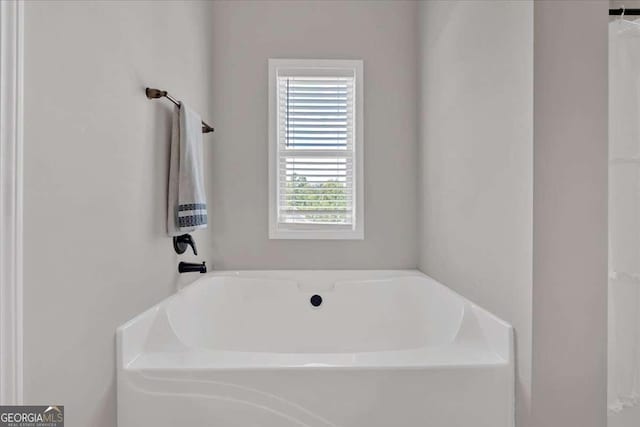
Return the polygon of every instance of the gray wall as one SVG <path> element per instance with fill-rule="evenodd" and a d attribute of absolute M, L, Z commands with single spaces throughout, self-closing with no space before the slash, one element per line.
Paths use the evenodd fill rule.
<path fill-rule="evenodd" d="M 513 324 L 516 332 L 517 370 L 517 418 L 519 427 L 526 426 L 529 419 L 531 378 L 532 199 L 533 91 L 533 5 L 531 1 L 512 2 L 508 1 L 432 1 L 421 4 L 421 74 L 420 197 L 420 269 Z"/>
<path fill-rule="evenodd" d="M 422 9 L 420 174 L 420 268 L 514 324 L 516 330 L 518 366 L 517 409 L 518 427 L 603 427 L 606 421 L 607 181 L 607 1 L 544 1 L 534 2 L 462 1 L 458 2 L 424 2 Z"/>
<path fill-rule="evenodd" d="M 25 402 L 41 404 L 57 402 L 66 405 L 67 423 L 70 427 L 113 427 L 115 423 L 114 328 L 175 291 L 177 258 L 165 233 L 167 144 L 169 132 L 167 101 L 148 101 L 142 92 L 145 84 L 168 88 L 188 100 L 208 118 L 213 118 L 209 103 L 213 99 L 210 81 L 212 55 L 210 47 L 212 5 L 207 2 L 29 2 L 25 3 L 25 231 L 24 324 Z M 207 253 L 206 233 L 198 232 L 201 249 Z"/>
<path fill-rule="evenodd" d="M 165 233 L 166 189 L 171 107 L 166 100 L 148 101 L 143 94 L 145 84 L 167 89 L 187 101 L 217 128 L 215 134 L 205 136 L 211 227 L 195 233 L 202 257 L 218 268 L 266 268 L 415 267 L 417 255 L 416 223 L 417 77 L 417 4 L 413 2 L 86 2 L 26 2 L 25 95 L 25 402 L 66 404 L 69 426 L 111 427 L 115 425 L 114 328 L 173 292 L 179 283 L 195 277 L 176 277 L 177 258 Z M 365 62 L 365 160 L 366 238 L 362 241 L 268 241 L 267 233 L 267 64 L 268 57 L 359 58 Z"/>
<path fill-rule="evenodd" d="M 417 258 L 416 220 L 417 151 L 417 37 L 417 3 L 397 1 L 365 2 L 360 1 L 312 2 L 257 1 L 253 2 L 220 1 L 213 4 L 211 50 L 214 61 L 211 76 L 213 115 L 217 130 L 213 138 L 210 177 L 211 233 L 216 266 L 222 269 L 251 268 L 392 268 L 415 267 Z M 364 59 L 365 240 L 360 241 L 304 241 L 268 239 L 267 144 L 267 58 L 301 58 Z"/>
<path fill-rule="evenodd" d="M 606 425 L 607 265 L 607 211 L 608 41 L 608 1 L 535 2 L 534 95 L 534 230 L 533 339 L 533 404 L 535 425 L 549 427 L 601 427 Z"/>

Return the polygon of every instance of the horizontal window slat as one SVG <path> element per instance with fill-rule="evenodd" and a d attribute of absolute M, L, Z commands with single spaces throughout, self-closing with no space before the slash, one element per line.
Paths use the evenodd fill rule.
<path fill-rule="evenodd" d="M 301 180 L 302 177 L 298 177 L 298 180 L 292 180 L 290 175 L 288 178 L 283 177 L 280 182 L 283 186 L 287 183 L 291 183 L 313 185 L 320 185 L 324 184 L 326 185 L 335 183 L 338 184 L 349 185 L 349 183 L 345 177 L 335 176 L 311 176 L 307 175 L 307 181 Z M 289 187 L 290 190 L 296 189 L 293 187 Z"/>
<path fill-rule="evenodd" d="M 324 190 L 330 189 L 335 190 L 341 189 L 344 191 L 350 191 L 351 181 L 348 179 L 342 178 L 338 178 L 329 180 L 325 180 L 319 177 L 309 177 L 308 181 L 296 181 L 297 186 L 290 185 L 294 181 L 288 180 L 286 185 L 284 184 L 280 187 L 283 192 L 292 192 L 299 189 L 304 188 L 308 188 L 312 186 L 333 185 L 343 185 L 349 188 L 337 187 L 331 187 L 333 186 L 325 187 Z M 302 183 L 306 183 L 308 187 L 299 186 Z"/>
<path fill-rule="evenodd" d="M 286 109 L 291 109 L 301 105 L 317 105 L 329 107 L 340 107 L 345 109 L 349 109 L 348 101 L 347 99 L 327 98 L 316 98 L 294 99 L 289 98 L 284 101 L 288 104 L 282 107 Z"/>
<path fill-rule="evenodd" d="M 344 182 L 339 182 L 335 181 L 330 184 L 341 184 L 346 186 L 324 186 L 316 188 L 308 187 L 281 187 L 281 196 L 312 195 L 346 195 L 351 194 L 350 188 L 344 184 L 347 184 Z"/>
<path fill-rule="evenodd" d="M 285 124 L 286 124 L 290 127 L 307 126 L 332 126 L 339 127 L 348 128 L 348 123 L 345 118 L 345 120 L 338 120 L 330 118 L 309 118 L 305 119 L 294 119 L 284 120 Z"/>
<path fill-rule="evenodd" d="M 288 94 L 309 94 L 326 93 L 349 94 L 353 94 L 353 86 L 342 84 L 334 84 L 330 83 L 323 85 L 316 85 L 310 84 L 302 85 L 298 83 L 289 83 L 288 85 L 285 83 L 280 85 L 280 96 Z"/>
<path fill-rule="evenodd" d="M 348 107 L 343 103 L 338 103 L 331 101 L 323 102 L 308 101 L 302 102 L 290 103 L 285 111 L 292 112 L 311 108 L 318 109 L 324 111 L 348 111 Z"/>
<path fill-rule="evenodd" d="M 346 151 L 347 147 L 347 144 L 343 142 L 333 142 L 329 140 L 323 143 L 317 142 L 304 142 L 292 141 L 287 144 L 288 147 L 292 149 L 303 149 L 307 148 L 312 149 L 312 148 L 323 149 L 323 148 L 328 150 L 331 149 L 339 150 L 341 149 Z"/>
<path fill-rule="evenodd" d="M 298 140 L 305 143 L 309 141 L 315 141 L 319 143 L 323 143 L 327 141 L 336 143 L 345 144 L 350 139 L 350 135 L 345 133 L 337 132 L 325 132 L 316 131 L 312 132 L 299 132 L 285 133 L 284 135 L 287 143 L 296 143 Z"/>
<path fill-rule="evenodd" d="M 323 203 L 319 202 L 315 202 L 303 199 L 289 199 L 285 200 L 281 199 L 280 203 L 282 210 L 292 210 L 296 211 L 300 210 L 309 211 L 314 210 L 318 211 L 327 210 L 336 210 L 336 205 L 342 205 L 338 210 L 341 212 L 348 212 L 351 208 L 351 200 L 337 199 L 327 199 L 322 201 Z"/>
<path fill-rule="evenodd" d="M 349 170 L 343 170 L 340 175 L 335 173 L 331 174 L 327 173 L 328 174 L 316 173 L 315 172 L 311 173 L 300 174 L 293 171 L 280 172 L 280 176 L 283 185 L 287 185 L 287 189 L 298 189 L 303 188 L 299 185 L 296 188 L 295 184 L 301 184 L 300 181 L 296 182 L 297 181 L 291 181 L 291 178 L 295 176 L 300 179 L 307 177 L 312 178 L 324 177 L 328 178 L 335 177 L 336 179 L 340 179 L 340 181 L 336 181 L 336 183 L 344 184 L 345 182 L 344 178 L 352 172 Z M 284 182 L 286 177 L 286 183 Z M 301 181 L 303 183 L 305 181 Z"/>
<path fill-rule="evenodd" d="M 305 141 L 306 142 L 298 141 L 292 141 L 284 146 L 285 149 L 298 150 L 302 152 L 305 150 L 313 150 L 320 151 L 324 150 L 329 151 L 337 151 L 341 150 L 345 152 L 350 151 L 348 145 L 344 142 L 328 140 L 329 141 L 321 142 L 317 141 L 313 142 Z"/>
<path fill-rule="evenodd" d="M 351 131 L 349 119 L 342 119 L 330 117 L 319 117 L 315 121 L 313 117 L 305 119 L 294 119 L 285 117 L 280 123 L 289 130 L 301 128 L 302 129 L 309 128 L 328 129 L 335 128 L 347 131 Z"/>
<path fill-rule="evenodd" d="M 328 103 L 317 102 L 319 103 L 309 102 L 299 102 L 295 103 L 289 102 L 284 109 L 285 112 L 294 113 L 300 111 L 310 110 L 314 110 L 332 112 L 346 112 L 350 110 L 346 103 L 326 102 Z"/>
<path fill-rule="evenodd" d="M 324 140 L 333 141 L 337 142 L 341 144 L 347 143 L 351 143 L 352 136 L 350 132 L 345 135 L 335 135 L 341 132 L 329 132 L 325 134 L 319 133 L 311 133 L 307 134 L 303 132 L 302 133 L 296 132 L 291 134 L 291 137 L 287 137 L 287 133 L 281 131 L 280 136 L 282 145 L 289 143 L 294 143 L 299 140 L 304 143 L 315 140 L 319 142 L 324 142 Z"/>
<path fill-rule="evenodd" d="M 315 173 L 322 174 L 326 174 L 322 176 L 339 175 L 344 176 L 348 173 L 350 173 L 350 169 L 345 168 L 339 169 L 334 168 L 330 169 L 323 169 L 319 168 L 311 169 L 300 169 L 288 168 L 285 169 L 287 176 L 291 175 L 302 176 L 313 176 L 309 174 L 313 174 Z"/>
<path fill-rule="evenodd" d="M 339 120 L 346 121 L 352 119 L 352 112 L 340 111 L 319 112 L 311 111 L 287 111 L 283 109 L 281 113 L 280 121 L 293 120 L 321 119 Z"/>
<path fill-rule="evenodd" d="M 340 123 L 340 119 L 325 119 L 325 121 L 319 122 L 298 123 L 291 120 L 284 119 L 281 123 L 280 133 L 285 132 L 303 132 L 309 130 L 318 130 L 324 132 L 336 131 L 350 134 L 352 131 L 348 123 L 344 124 Z M 338 122 L 335 124 L 331 122 Z"/>
<path fill-rule="evenodd" d="M 347 133 L 351 133 L 351 130 L 348 124 L 343 124 L 336 120 L 326 120 L 322 122 L 316 122 L 300 123 L 289 120 L 289 121 L 284 120 L 282 123 L 283 127 L 280 131 L 295 132 L 300 132 L 316 130 L 327 132 L 335 131 Z"/>
<path fill-rule="evenodd" d="M 281 178 L 281 188 L 288 192 L 299 191 L 320 192 L 330 190 L 347 190 L 349 183 L 342 177 L 341 181 L 317 182 L 291 181 L 290 179 L 285 180 Z M 327 187 L 322 187 L 323 183 L 327 185 L 331 184 L 333 186 Z"/>
<path fill-rule="evenodd" d="M 346 162 L 318 162 L 314 163 L 294 162 L 289 161 L 285 163 L 286 169 L 292 169 L 305 170 L 310 169 L 333 170 L 343 170 L 349 166 Z"/>
<path fill-rule="evenodd" d="M 325 92 L 334 93 L 353 93 L 353 85 L 345 84 L 338 82 L 329 82 L 321 84 L 305 84 L 297 82 L 282 82 L 279 86 L 280 91 L 279 95 L 290 93 L 321 93 Z"/>
<path fill-rule="evenodd" d="M 307 191 L 314 189 L 311 187 L 299 187 L 281 186 L 281 194 L 293 195 L 294 194 L 322 194 L 327 192 L 331 192 L 331 194 L 350 194 L 352 189 L 348 186 L 346 181 L 331 181 L 330 184 L 339 184 L 344 185 L 339 187 L 330 186 L 318 187 L 316 191 Z M 307 182 L 307 184 L 318 184 L 319 183 L 314 182 Z M 321 181 L 319 184 L 323 184 Z"/>
<path fill-rule="evenodd" d="M 316 131 L 324 133 L 338 132 L 341 133 L 350 134 L 351 132 L 348 126 L 344 125 L 340 125 L 320 123 L 302 124 L 297 124 L 284 121 L 284 129 L 281 129 L 281 132 L 291 133 L 310 132 L 314 132 Z"/>
<path fill-rule="evenodd" d="M 343 191 L 342 192 L 330 193 L 287 193 L 280 196 L 281 200 L 301 200 L 308 201 L 312 202 L 316 200 L 323 200 L 350 201 L 352 198 L 352 196 Z M 309 199 L 308 196 L 319 197 L 326 197 L 326 199 Z"/>
<path fill-rule="evenodd" d="M 330 205 L 333 207 L 345 207 L 351 203 L 351 198 L 341 194 L 330 194 L 322 197 L 315 195 L 287 195 L 287 197 L 281 197 L 281 201 L 284 203 L 290 203 L 294 201 L 298 202 L 302 201 L 304 206 L 319 205 Z"/>
<path fill-rule="evenodd" d="M 306 177 L 310 178 L 325 177 L 329 178 L 334 177 L 343 181 L 346 176 L 351 176 L 352 168 L 337 171 L 333 170 L 334 171 L 329 170 L 316 172 L 303 172 L 291 170 L 284 170 L 280 171 L 279 176 L 281 180 L 290 180 L 295 177 L 301 180 Z"/>
<path fill-rule="evenodd" d="M 304 112 L 290 112 L 288 116 L 289 120 L 304 119 L 312 119 L 316 118 L 336 120 L 337 119 L 347 120 L 350 117 L 344 112 L 316 112 L 306 111 Z M 281 121 L 286 121 L 286 117 L 281 117 Z"/>
<path fill-rule="evenodd" d="M 345 163 L 342 163 L 337 165 L 333 164 L 315 164 L 307 166 L 302 166 L 298 165 L 296 166 L 288 164 L 282 169 L 289 171 L 298 171 L 302 173 L 308 171 L 310 172 L 318 170 L 319 171 L 338 171 L 342 172 L 351 170 L 353 168 Z"/>
<path fill-rule="evenodd" d="M 330 128 L 324 129 L 315 127 L 303 128 L 290 127 L 286 130 L 285 134 L 288 136 L 294 136 L 299 134 L 308 135 L 316 135 L 320 136 L 325 135 L 339 135 L 345 137 L 350 133 L 345 129 L 339 129 Z"/>
<path fill-rule="evenodd" d="M 330 82 L 319 84 L 293 82 L 285 83 L 280 85 L 281 94 L 290 91 L 322 92 L 340 92 L 338 91 L 353 92 L 353 87 L 347 84 L 336 83 L 334 82 Z"/>
<path fill-rule="evenodd" d="M 336 210 L 334 205 L 338 203 L 343 204 L 347 202 L 341 201 L 328 201 L 334 204 L 326 204 L 322 205 L 318 204 L 310 204 L 303 200 L 301 201 L 294 201 L 290 204 L 286 204 L 288 202 L 280 201 L 283 210 L 288 211 L 304 212 L 321 211 L 326 211 L 330 210 L 340 212 L 347 212 L 347 213 L 351 210 L 351 206 L 346 206 Z"/>
<path fill-rule="evenodd" d="M 330 129 L 304 128 L 290 128 L 283 132 L 286 137 L 292 137 L 297 135 L 308 136 L 339 136 L 345 138 L 350 136 L 350 132 L 346 130 L 342 129 Z"/>
<path fill-rule="evenodd" d="M 317 117 L 322 120 L 313 121 L 313 117 L 301 120 L 299 119 L 285 118 L 279 123 L 284 127 L 280 130 L 308 129 L 306 128 L 329 129 L 335 128 L 347 132 L 351 132 L 351 127 L 348 118 L 343 119 L 331 117 Z"/>
<path fill-rule="evenodd" d="M 352 79 L 349 77 L 332 77 L 328 78 L 320 77 L 314 77 L 286 76 L 282 76 L 278 79 L 282 82 L 286 82 L 290 85 L 296 84 L 297 85 L 302 84 L 306 84 L 316 86 L 328 84 L 332 84 L 336 85 L 338 84 L 343 85 L 352 86 Z"/>
<path fill-rule="evenodd" d="M 334 220 L 326 220 L 302 221 L 296 220 L 298 221 L 290 221 L 282 220 L 281 223 L 288 225 L 294 225 L 292 224 L 298 225 L 321 226 L 326 226 L 330 225 L 335 228 L 341 225 L 350 225 L 350 222 L 346 222 L 342 221 L 342 222 Z"/>
<path fill-rule="evenodd" d="M 306 101 L 320 102 L 324 101 L 331 102 L 338 102 L 347 105 L 352 97 L 352 94 L 346 92 L 332 91 L 327 91 L 312 93 L 314 92 L 293 92 L 289 92 L 281 95 L 283 102 L 308 102 Z"/>
<path fill-rule="evenodd" d="M 282 89 L 279 95 L 280 99 L 284 98 L 290 100 L 294 97 L 299 98 L 306 97 L 318 99 L 332 98 L 353 99 L 354 93 L 348 88 L 335 87 L 315 88 L 305 87 L 307 88 L 296 88 L 288 90 L 286 88 Z"/>
<path fill-rule="evenodd" d="M 339 146 L 331 144 L 291 144 L 289 147 L 292 149 L 303 151 L 306 149 L 313 150 L 321 151 L 322 149 L 326 149 L 327 151 L 341 149 L 341 148 L 347 151 L 346 146 Z"/>
<path fill-rule="evenodd" d="M 352 98 L 354 94 L 351 90 L 335 89 L 324 89 L 320 90 L 308 89 L 300 89 L 288 90 L 284 89 L 280 94 L 280 98 L 284 98 L 289 100 L 294 99 L 306 98 L 321 99 L 330 99 L 335 98 L 347 100 Z"/>
<path fill-rule="evenodd" d="M 292 155 L 288 152 L 286 153 L 282 153 L 281 157 L 281 161 L 285 161 L 292 164 L 306 164 L 304 163 L 314 164 L 318 163 L 323 164 L 328 164 L 345 163 L 351 161 L 347 153 L 339 152 L 341 153 L 331 154 L 323 153 L 323 156 L 296 155 Z"/>
<path fill-rule="evenodd" d="M 326 90 L 349 90 L 352 86 L 348 84 L 339 83 L 333 82 L 293 82 L 291 81 L 288 83 L 285 82 L 281 83 L 281 89 L 283 85 L 285 91 L 288 87 L 290 89 L 318 90 L 328 91 Z"/>
<path fill-rule="evenodd" d="M 331 228 L 337 227 L 341 225 L 349 225 L 352 223 L 349 221 L 340 221 L 333 219 L 327 219 L 321 218 L 317 220 L 306 220 L 304 221 L 296 219 L 297 220 L 289 220 L 286 218 L 284 218 L 278 222 L 289 225 L 308 225 L 313 226 L 317 225 L 321 226 L 330 225 L 333 227 Z"/>
<path fill-rule="evenodd" d="M 333 203 L 350 204 L 353 200 L 350 198 L 340 198 L 326 197 L 315 200 L 307 198 L 302 197 L 302 198 L 280 198 L 281 205 L 286 206 L 295 206 L 299 205 L 308 206 L 314 206 L 320 204 Z"/>
<path fill-rule="evenodd" d="M 316 107 L 322 108 L 341 109 L 346 110 L 349 108 L 346 102 L 341 102 L 331 99 L 321 100 L 323 99 L 303 100 L 297 100 L 295 101 L 290 99 L 287 108 L 290 111 L 296 110 L 302 107 Z"/>
<path fill-rule="evenodd" d="M 307 143 L 307 141 L 315 141 L 318 143 L 322 143 L 325 141 L 333 142 L 341 144 L 346 144 L 347 139 L 346 136 L 342 136 L 322 135 L 321 134 L 305 136 L 295 134 L 292 136 L 287 138 L 287 144 L 293 144 L 298 143 L 298 141 L 302 141 L 302 143 Z"/>
<path fill-rule="evenodd" d="M 328 167 L 324 168 L 314 167 L 297 168 L 293 167 L 288 167 L 282 168 L 281 173 L 293 174 L 297 174 L 300 176 L 307 176 L 313 173 L 339 174 L 344 174 L 350 172 L 351 168 L 343 166 L 344 167 Z"/>
<path fill-rule="evenodd" d="M 338 179 L 325 180 L 319 177 L 310 177 L 306 182 L 309 186 L 313 186 L 332 185 L 337 184 L 344 185 L 350 187 L 352 184 L 349 179 L 342 178 Z M 280 186 L 281 193 L 290 193 L 301 188 L 300 186 L 296 187 Z M 340 187 L 332 187 L 331 186 L 324 188 L 327 189 L 334 190 L 338 190 Z M 349 189 L 341 188 L 343 191 L 348 192 L 352 191 Z M 298 184 L 306 181 L 297 181 Z"/>
<path fill-rule="evenodd" d="M 286 217 L 295 217 L 304 218 L 305 216 L 314 215 L 320 216 L 325 215 L 333 215 L 338 218 L 350 218 L 352 214 L 348 209 L 334 209 L 330 207 L 327 207 L 322 209 L 298 209 L 284 208 L 279 211 L 279 215 Z"/>
<path fill-rule="evenodd" d="M 318 185 L 315 187 L 310 184 L 322 184 L 322 182 L 318 183 L 316 182 L 310 183 L 306 182 L 307 186 L 300 186 L 301 182 L 293 182 L 289 180 L 285 182 L 281 182 L 283 188 L 287 191 L 303 190 L 308 191 L 312 191 L 319 190 L 316 192 L 327 191 L 328 189 L 333 190 L 337 190 L 339 189 L 344 190 L 348 189 L 346 180 L 332 182 L 332 184 L 339 184 L 342 186 L 328 187 L 322 187 Z M 301 183 L 304 184 L 304 182 Z"/>
<path fill-rule="evenodd" d="M 310 163 L 296 162 L 287 161 L 285 165 L 286 169 L 298 169 L 302 170 L 309 169 L 323 169 L 327 170 L 336 169 L 346 169 L 349 165 L 345 162 L 314 162 Z"/>
<path fill-rule="evenodd" d="M 287 210 L 296 210 L 300 207 L 304 207 L 306 212 L 313 209 L 316 210 L 323 210 L 334 209 L 336 205 L 340 205 L 340 211 L 350 211 L 353 201 L 344 199 L 326 199 L 321 201 L 324 203 L 311 201 L 304 199 L 280 199 L 279 203 L 282 209 Z"/>
<path fill-rule="evenodd" d="M 285 87 L 281 87 L 279 97 L 291 98 L 292 96 L 301 97 L 324 97 L 324 95 L 337 97 L 352 97 L 354 94 L 351 88 L 347 87 L 335 87 L 331 88 L 323 87 L 307 87 L 303 88 L 290 86 L 289 88 Z"/>
<path fill-rule="evenodd" d="M 290 104 L 288 108 L 284 110 L 285 114 L 293 114 L 306 111 L 311 111 L 333 113 L 337 112 L 340 113 L 348 113 L 349 109 L 344 105 L 338 105 L 330 103 L 325 103 L 305 102 L 303 103 Z"/>
<path fill-rule="evenodd" d="M 319 218 L 323 216 L 334 215 L 338 218 L 342 218 L 346 219 L 349 217 L 348 210 L 340 210 L 324 209 L 314 210 L 310 209 L 304 210 L 306 209 L 295 210 L 287 209 L 284 214 L 288 216 L 293 216 L 294 214 L 307 216 L 311 215 L 316 216 Z"/>
<path fill-rule="evenodd" d="M 302 200 L 310 204 L 315 204 L 338 203 L 344 205 L 351 201 L 351 195 L 343 190 L 344 191 L 337 191 L 333 193 L 291 193 L 281 194 L 280 199 L 284 201 L 298 200 Z"/>
<path fill-rule="evenodd" d="M 305 150 L 314 151 L 322 151 L 324 150 L 328 152 L 337 151 L 342 151 L 346 153 L 351 151 L 349 145 L 343 142 L 335 142 L 330 140 L 328 141 L 301 141 L 291 142 L 284 146 L 284 150 L 297 150 L 303 153 Z"/>
<path fill-rule="evenodd" d="M 313 187 L 307 186 L 308 187 L 303 187 L 285 186 L 281 188 L 285 190 L 284 194 L 319 194 L 324 193 L 328 191 L 340 191 L 346 193 L 350 188 L 346 186 L 344 182 L 333 182 L 336 184 L 343 184 L 343 186 L 329 187 Z"/>
<path fill-rule="evenodd" d="M 354 94 L 353 87 L 348 85 L 337 84 L 315 85 L 304 85 L 289 83 L 289 85 L 284 84 L 279 87 L 280 91 L 279 96 L 295 95 L 314 96 L 318 94 L 331 94 L 343 96 L 351 96 Z"/>
<path fill-rule="evenodd" d="M 346 173 L 350 170 L 344 165 L 341 167 L 328 167 L 324 168 L 312 167 L 290 167 L 288 166 L 284 169 L 289 173 L 296 173 L 300 175 L 304 175 L 308 173 L 318 172 L 337 173 Z"/>
<path fill-rule="evenodd" d="M 299 212 L 310 213 L 325 214 L 340 213 L 340 214 L 349 212 L 349 208 L 331 209 L 328 208 L 324 209 L 313 209 L 299 208 L 294 209 L 281 209 L 281 212 L 288 214 L 289 213 L 301 213 Z"/>
<path fill-rule="evenodd" d="M 335 198 L 326 198 L 314 200 L 302 198 L 300 199 L 281 199 L 281 202 L 286 209 L 296 209 L 299 207 L 319 209 L 332 209 L 336 208 L 345 209 L 349 209 L 351 202 L 351 200 Z"/>
<path fill-rule="evenodd" d="M 337 196 L 349 198 L 351 194 L 350 189 L 342 188 L 338 188 L 326 187 L 324 192 L 299 192 L 294 189 L 283 189 L 280 194 L 280 198 L 294 198 L 298 196 L 305 196 L 303 197 L 312 196 L 323 196 L 332 197 Z"/>
<path fill-rule="evenodd" d="M 303 84 L 315 86 L 319 86 L 329 84 L 335 85 L 339 85 L 352 86 L 352 79 L 349 77 L 334 77 L 330 78 L 318 77 L 312 78 L 308 77 L 290 76 L 281 76 L 279 79 L 280 82 L 288 84 L 289 86 L 294 85 L 303 85 Z"/>
<path fill-rule="evenodd" d="M 347 145 L 347 138 L 345 137 L 326 135 L 316 135 L 304 136 L 296 135 L 295 137 L 287 138 L 286 142 L 288 145 L 303 144 L 308 144 L 312 143 L 316 144 Z"/>
<path fill-rule="evenodd" d="M 343 165 L 348 162 L 348 158 L 339 158 L 325 157 L 327 158 L 319 157 L 315 158 L 303 157 L 285 157 L 281 159 L 281 160 L 292 166 L 299 165 L 325 165 L 329 166 L 338 164 Z"/>
<path fill-rule="evenodd" d="M 301 134 L 295 133 L 288 137 L 286 133 L 282 133 L 281 136 L 286 144 L 297 143 L 297 142 L 306 143 L 310 141 L 314 141 L 320 143 L 327 142 L 332 142 L 341 144 L 345 144 L 351 140 L 351 134 L 345 135 L 338 135 L 334 132 L 335 133 L 319 134 Z"/>
<path fill-rule="evenodd" d="M 340 185 L 345 187 L 339 187 L 335 186 L 322 188 L 324 190 L 330 189 L 333 190 L 341 189 L 347 191 L 351 181 L 343 177 L 335 180 L 327 180 L 315 179 L 317 177 L 309 177 L 314 178 L 314 181 L 299 181 L 281 180 L 281 188 L 286 191 L 291 191 L 303 189 L 310 189 L 314 186 L 321 187 L 323 184 Z M 307 184 L 307 186 L 303 186 L 300 184 Z"/>
<path fill-rule="evenodd" d="M 338 149 L 332 150 L 325 148 L 316 150 L 307 148 L 299 149 L 288 147 L 282 143 L 279 146 L 281 150 L 279 154 L 281 161 L 284 159 L 307 158 L 313 156 L 319 159 L 342 158 L 346 158 L 353 162 L 353 151 L 349 142 L 348 149 Z"/>

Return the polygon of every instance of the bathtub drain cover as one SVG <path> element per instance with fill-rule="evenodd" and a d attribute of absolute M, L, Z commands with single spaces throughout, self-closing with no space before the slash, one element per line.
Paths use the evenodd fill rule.
<path fill-rule="evenodd" d="M 310 299 L 310 302 L 312 306 L 317 307 L 321 305 L 323 300 L 321 296 L 316 294 L 317 295 L 313 295 Z"/>

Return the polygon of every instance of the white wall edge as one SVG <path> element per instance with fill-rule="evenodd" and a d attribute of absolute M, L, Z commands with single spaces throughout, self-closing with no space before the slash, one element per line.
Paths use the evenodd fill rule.
<path fill-rule="evenodd" d="M 23 268 L 23 226 L 22 222 L 23 186 L 23 95 L 24 5 L 22 0 L 0 0 L 0 404 L 22 404 L 23 400 Z"/>

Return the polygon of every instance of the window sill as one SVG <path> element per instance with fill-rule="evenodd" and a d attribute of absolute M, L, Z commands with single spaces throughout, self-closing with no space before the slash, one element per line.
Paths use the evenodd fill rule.
<path fill-rule="evenodd" d="M 364 231 L 362 228 L 354 230 L 334 229 L 312 229 L 314 230 L 306 229 L 302 230 L 289 228 L 278 227 L 269 230 L 269 239 L 282 239 L 305 240 L 364 240 Z"/>

